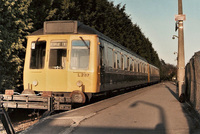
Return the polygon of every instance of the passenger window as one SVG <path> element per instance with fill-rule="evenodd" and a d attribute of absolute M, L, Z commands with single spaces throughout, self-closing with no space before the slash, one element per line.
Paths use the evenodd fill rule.
<path fill-rule="evenodd" d="M 117 69 L 117 54 L 118 53 L 114 52 L 114 68 Z"/>
<path fill-rule="evenodd" d="M 121 55 L 121 69 L 124 70 L 124 57 L 125 56 Z"/>
<path fill-rule="evenodd" d="M 109 47 L 107 52 L 109 53 L 107 53 L 108 59 L 108 66 L 113 68 L 113 61 L 114 63 L 113 58 L 113 50 L 110 48 Z"/>
<path fill-rule="evenodd" d="M 73 40 L 72 43 L 71 57 L 71 61 L 70 65 L 71 69 L 76 70 L 80 69 L 84 69 L 85 70 L 89 68 L 89 64 L 90 48 L 90 41 L 88 40 Z"/>
<path fill-rule="evenodd" d="M 67 48 L 67 41 L 65 40 L 54 40 L 56 41 L 51 41 L 50 48 L 50 52 L 49 67 L 51 69 L 64 69 L 66 68 L 66 64 Z"/>
<path fill-rule="evenodd" d="M 130 71 L 133 71 L 133 65 L 134 65 L 131 59 L 130 67 Z"/>
<path fill-rule="evenodd" d="M 118 51 L 117 53 L 117 68 L 120 69 L 121 69 L 121 55 Z"/>
<path fill-rule="evenodd" d="M 138 63 L 138 72 L 140 72 L 140 63 Z"/>
<path fill-rule="evenodd" d="M 129 64 L 129 57 L 127 57 L 127 65 L 126 66 L 128 71 L 130 71 Z"/>
<path fill-rule="evenodd" d="M 30 69 L 40 69 L 44 68 L 45 61 L 46 45 L 46 41 L 34 41 L 36 42 L 32 42 L 31 45 L 31 54 L 30 65 Z"/>
<path fill-rule="evenodd" d="M 136 67 L 136 72 L 139 72 L 139 65 L 137 61 L 135 65 Z"/>

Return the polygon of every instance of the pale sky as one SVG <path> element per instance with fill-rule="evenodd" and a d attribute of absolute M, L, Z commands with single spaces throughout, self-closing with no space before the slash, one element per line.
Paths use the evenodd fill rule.
<path fill-rule="evenodd" d="M 131 17 L 133 24 L 138 24 L 145 36 L 149 38 L 152 43 L 153 47 L 158 54 L 160 59 L 163 59 L 167 63 L 176 65 L 177 61 L 176 60 L 176 55 L 173 53 L 178 51 L 178 39 L 171 40 L 173 35 L 178 35 L 178 31 L 175 33 L 175 15 L 178 14 L 178 0 L 109 0 L 114 2 L 115 5 L 121 3 L 122 7 L 126 3 L 126 13 Z M 200 51 L 200 0 L 183 0 L 183 14 L 186 14 L 186 21 L 184 21 L 184 34 L 185 40 L 184 38 L 185 54 L 185 64 L 188 63 L 189 59 L 193 56 L 195 52 Z"/>

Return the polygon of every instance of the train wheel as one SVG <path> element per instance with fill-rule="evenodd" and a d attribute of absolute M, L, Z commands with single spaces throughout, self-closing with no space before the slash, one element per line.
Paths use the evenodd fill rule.
<path fill-rule="evenodd" d="M 71 92 L 70 97 L 72 101 L 72 103 L 85 103 L 86 101 L 86 97 L 84 93 L 78 90 Z"/>

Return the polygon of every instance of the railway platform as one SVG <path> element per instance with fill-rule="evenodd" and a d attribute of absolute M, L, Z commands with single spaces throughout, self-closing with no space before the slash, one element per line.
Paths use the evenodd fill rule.
<path fill-rule="evenodd" d="M 158 84 L 146 87 L 101 101 L 93 104 L 69 111 L 65 112 L 42 119 L 37 123 L 21 133 L 22 134 L 119 134 L 174 134 L 200 134 L 200 122 L 197 114 L 188 103 L 179 103 L 178 99 L 178 95 L 176 92 L 176 86 L 171 82 L 163 82 Z"/>

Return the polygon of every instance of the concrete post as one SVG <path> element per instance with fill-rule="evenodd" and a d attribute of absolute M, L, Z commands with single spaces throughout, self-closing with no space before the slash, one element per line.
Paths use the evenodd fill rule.
<path fill-rule="evenodd" d="M 179 96 L 179 100 L 180 102 L 184 102 L 185 100 L 185 94 L 184 96 L 185 92 L 185 64 L 184 47 L 184 41 L 183 24 L 183 20 L 179 20 L 178 26 L 179 24 L 178 33 L 178 65 L 177 67 L 178 71 L 177 69 L 178 75 L 178 84 Z M 178 0 L 178 13 L 179 15 L 183 15 L 182 2 L 182 0 Z"/>

